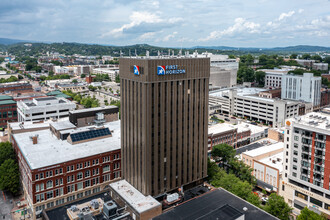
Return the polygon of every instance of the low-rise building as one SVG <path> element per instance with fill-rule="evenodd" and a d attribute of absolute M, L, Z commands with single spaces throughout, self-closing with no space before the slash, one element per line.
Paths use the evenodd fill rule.
<path fill-rule="evenodd" d="M 155 199 L 149 195 L 145 196 L 125 180 L 121 180 L 110 184 L 110 196 L 113 197 L 116 202 L 121 206 L 126 206 L 126 210 L 130 213 L 133 219 L 140 220 L 147 220 L 152 219 L 162 213 L 162 205 Z"/>
<path fill-rule="evenodd" d="M 278 142 L 283 142 L 284 140 L 284 128 L 269 128 L 268 131 L 268 138 L 274 140 Z"/>
<path fill-rule="evenodd" d="M 274 89 L 266 91 L 259 92 L 259 97 L 272 99 L 273 98 L 281 98 L 281 90 L 279 87 L 278 89 Z"/>
<path fill-rule="evenodd" d="M 258 71 L 262 71 L 266 73 L 265 76 L 265 87 L 270 88 L 281 88 L 281 86 L 282 76 L 288 73 L 288 72 L 293 69 L 261 69 Z"/>
<path fill-rule="evenodd" d="M 67 120 L 57 122 L 32 124 L 26 125 L 31 129 L 24 129 L 25 124 L 21 123 L 14 123 L 11 134 L 11 141 L 18 158 L 18 162 L 25 199 L 26 199 L 35 219 L 35 215 L 41 212 L 42 210 L 69 203 L 73 201 L 107 189 L 109 184 L 115 180 L 119 180 L 121 176 L 121 170 L 120 121 L 115 121 L 99 125 L 78 128 Z"/>
<path fill-rule="evenodd" d="M 17 92 L 33 92 L 33 90 L 32 86 L 29 82 L 25 81 L 16 81 L 18 82 L 2 83 L 0 85 L 0 93 Z"/>
<path fill-rule="evenodd" d="M 91 71 L 95 74 L 107 74 L 111 80 L 111 81 L 115 81 L 116 78 L 119 74 L 119 67 L 110 67 L 106 68 L 96 68 Z"/>
<path fill-rule="evenodd" d="M 1 95 L 0 98 L 0 128 L 6 128 L 8 122 L 13 122 L 17 121 L 17 107 L 16 103 L 11 96 L 3 95 Z"/>
<path fill-rule="evenodd" d="M 212 111 L 227 114 L 233 115 L 245 118 L 251 120 L 256 121 L 276 127 L 283 127 L 285 119 L 291 117 L 297 116 L 299 112 L 299 108 L 300 102 L 296 101 L 288 100 L 283 100 L 276 98 L 271 99 L 267 98 L 259 97 L 258 93 L 262 92 L 267 91 L 267 89 L 253 88 L 231 88 L 229 89 L 223 89 L 215 91 L 211 91 L 209 95 L 210 102 L 209 103 L 209 109 L 212 109 Z"/>
<path fill-rule="evenodd" d="M 270 192 L 275 191 L 277 193 L 280 185 L 280 179 L 282 174 L 283 166 L 283 158 L 284 142 L 279 142 L 277 143 L 268 145 L 249 151 L 242 153 L 242 159 L 245 164 L 250 166 L 253 170 L 253 174 L 257 180 L 257 186 Z"/>
<path fill-rule="evenodd" d="M 17 104 L 18 120 L 19 122 L 24 121 L 32 121 L 52 119 L 56 119 L 66 117 L 69 115 L 69 111 L 76 109 L 76 104 L 64 98 L 47 97 L 45 98 L 35 98 L 32 100 L 27 100 L 19 101 Z"/>

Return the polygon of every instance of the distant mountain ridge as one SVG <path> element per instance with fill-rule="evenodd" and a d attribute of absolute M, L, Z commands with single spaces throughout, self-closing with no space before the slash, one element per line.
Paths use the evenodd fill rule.
<path fill-rule="evenodd" d="M 0 38 L 0 51 L 2 48 L 2 51 L 7 50 L 10 52 L 21 50 L 25 50 L 22 43 L 32 43 L 33 45 L 31 53 L 32 54 L 38 50 L 42 50 L 49 51 L 51 46 L 60 47 L 65 47 L 67 52 L 71 48 L 76 53 L 87 50 L 90 52 L 87 54 L 102 54 L 111 52 L 111 50 L 128 50 L 122 54 L 129 55 L 129 49 L 132 54 L 136 50 L 138 50 L 140 55 L 146 52 L 144 50 L 150 50 L 154 51 L 153 54 L 157 54 L 158 50 L 166 53 L 168 49 L 172 49 L 177 52 L 181 47 L 164 47 L 154 46 L 146 44 L 140 44 L 121 46 L 110 44 L 77 43 L 73 42 L 70 43 L 66 42 L 61 43 L 49 42 L 43 42 L 24 40 L 5 38 Z M 198 46 L 182 48 L 182 49 L 191 51 L 198 50 L 198 52 L 208 51 L 213 53 L 217 53 L 221 51 L 225 53 L 243 54 L 250 53 L 260 54 L 261 53 L 305 53 L 326 52 L 330 52 L 330 47 L 319 46 L 305 45 L 296 45 L 298 46 L 276 47 L 271 48 L 259 47 L 243 47 L 221 46 Z M 35 49 L 33 52 L 33 48 Z"/>

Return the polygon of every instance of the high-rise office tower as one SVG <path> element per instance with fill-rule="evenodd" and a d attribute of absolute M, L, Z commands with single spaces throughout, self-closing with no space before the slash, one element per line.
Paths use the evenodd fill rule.
<path fill-rule="evenodd" d="M 207 147 L 208 101 L 210 66 L 210 58 L 182 58 L 147 57 L 139 58 L 120 58 L 121 93 L 121 139 L 123 160 L 122 165 L 123 177 L 131 184 L 144 194 L 156 196 L 188 184 L 200 181 L 207 176 Z"/>

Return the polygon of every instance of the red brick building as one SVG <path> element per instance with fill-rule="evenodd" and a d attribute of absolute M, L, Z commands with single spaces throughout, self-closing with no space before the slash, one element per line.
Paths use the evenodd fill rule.
<path fill-rule="evenodd" d="M 0 98 L 0 128 L 6 128 L 7 126 L 7 122 L 16 122 L 17 120 L 17 107 L 16 103 L 11 96 L 1 95 Z"/>
<path fill-rule="evenodd" d="M 69 203 L 75 200 L 101 192 L 113 181 L 121 178 L 121 158 L 120 135 L 120 121 L 116 120 L 102 125 L 83 127 L 78 128 L 67 120 L 50 123 L 49 126 L 44 123 L 15 123 L 11 124 L 10 134 L 14 149 L 17 154 L 22 183 L 25 197 L 34 215 L 45 209 L 60 205 Z"/>
<path fill-rule="evenodd" d="M 250 141 L 251 131 L 249 128 L 244 128 L 240 126 L 236 126 L 224 123 L 223 124 L 219 124 L 210 126 L 208 132 L 208 150 L 211 151 L 213 146 L 215 145 L 222 144 L 227 144 L 232 146 L 235 148 L 237 148 L 243 145 L 249 144 Z"/>
<path fill-rule="evenodd" d="M 27 82 L 23 81 L 19 81 L 17 82 L 5 83 L 1 83 L 0 86 L 0 93 L 9 92 L 33 92 L 33 89 L 31 84 Z"/>

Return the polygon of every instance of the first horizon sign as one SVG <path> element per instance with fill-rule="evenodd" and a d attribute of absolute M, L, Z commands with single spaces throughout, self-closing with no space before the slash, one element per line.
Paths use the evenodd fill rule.
<path fill-rule="evenodd" d="M 183 68 L 178 68 L 178 65 L 168 65 L 164 66 L 158 66 L 157 69 L 157 75 L 165 75 L 178 74 L 182 74 L 186 73 L 186 70 Z"/>

